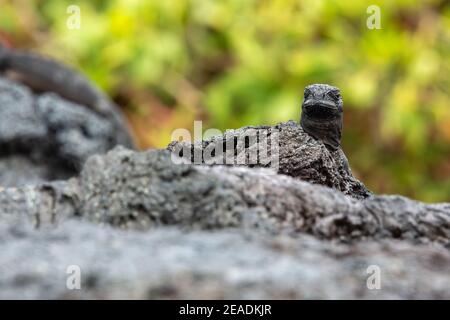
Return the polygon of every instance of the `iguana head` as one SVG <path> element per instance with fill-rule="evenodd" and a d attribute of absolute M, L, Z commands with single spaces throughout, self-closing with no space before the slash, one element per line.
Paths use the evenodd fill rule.
<path fill-rule="evenodd" d="M 322 119 L 333 118 L 341 114 L 343 110 L 343 103 L 340 91 L 337 87 L 332 86 L 325 84 L 313 84 L 306 87 L 304 91 L 304 98 L 302 106 L 302 110 L 311 118 Z"/>

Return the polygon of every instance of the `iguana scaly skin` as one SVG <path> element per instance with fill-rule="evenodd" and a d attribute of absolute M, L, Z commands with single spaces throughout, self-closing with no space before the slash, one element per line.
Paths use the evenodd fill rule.
<path fill-rule="evenodd" d="M 42 92 L 53 92 L 68 100 L 88 107 L 97 113 L 111 120 L 119 134 L 119 139 L 118 143 L 128 147 L 133 148 L 134 144 L 127 127 L 126 121 L 122 116 L 118 107 L 86 78 L 77 72 L 54 60 L 32 53 L 19 50 L 8 49 L 0 44 L 0 74 L 4 74 L 13 78 L 25 84 L 35 91 Z"/>
<path fill-rule="evenodd" d="M 336 151 L 340 146 L 341 135 L 343 126 L 343 103 L 339 89 L 330 85 L 322 84 L 313 84 L 306 87 L 304 91 L 304 100 L 302 106 L 301 125 L 308 134 L 323 142 L 330 151 Z"/>
<path fill-rule="evenodd" d="M 351 175 L 351 170 L 346 157 L 341 148 L 341 138 L 343 126 L 343 102 L 339 88 L 325 84 L 313 84 L 306 87 L 304 91 L 304 99 L 302 105 L 302 111 L 300 123 L 304 131 L 316 139 L 322 141 L 323 143 L 330 152 L 340 152 L 342 156 L 344 169 Z"/>

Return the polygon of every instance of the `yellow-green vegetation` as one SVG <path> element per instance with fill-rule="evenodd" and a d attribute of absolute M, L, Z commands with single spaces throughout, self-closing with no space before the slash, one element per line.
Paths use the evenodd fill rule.
<path fill-rule="evenodd" d="M 312 83 L 327 83 L 340 87 L 344 96 L 345 119 L 343 145 L 355 174 L 377 193 L 399 193 L 427 201 L 450 201 L 450 99 L 449 95 L 450 51 L 450 5 L 444 0 L 361 1 L 315 0 L 141 0 L 78 1 L 74 0 L 20 1 L 0 1 L 0 35 L 15 46 L 31 48 L 63 60 L 81 69 L 119 103 L 127 113 L 141 147 L 161 147 L 169 142 L 172 130 L 181 127 L 192 128 L 194 120 L 204 120 L 204 126 L 226 129 L 255 124 L 272 124 L 290 119 L 298 120 L 304 85 Z M 370 29 L 365 25 L 369 14 L 365 11 L 373 3 L 381 8 L 381 29 Z M 68 5 L 77 5 L 81 10 L 81 29 L 67 28 Z"/>

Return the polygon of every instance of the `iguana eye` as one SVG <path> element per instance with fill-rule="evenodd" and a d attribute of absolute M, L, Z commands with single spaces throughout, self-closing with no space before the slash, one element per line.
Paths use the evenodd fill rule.
<path fill-rule="evenodd" d="M 339 91 L 335 90 L 331 90 L 333 91 L 329 91 L 327 94 L 328 96 L 334 100 L 339 100 L 340 96 L 340 95 Z"/>
<path fill-rule="evenodd" d="M 306 88 L 304 92 L 304 95 L 305 99 L 309 97 L 311 94 L 311 93 L 310 89 L 308 89 Z"/>

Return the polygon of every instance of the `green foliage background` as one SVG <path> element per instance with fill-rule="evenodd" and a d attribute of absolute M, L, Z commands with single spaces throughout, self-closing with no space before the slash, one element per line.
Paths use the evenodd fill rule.
<path fill-rule="evenodd" d="M 226 129 L 255 124 L 272 124 L 290 119 L 298 119 L 304 85 L 312 83 L 329 83 L 340 87 L 344 96 L 345 119 L 343 145 L 355 174 L 377 193 L 399 193 L 427 201 L 450 201 L 450 99 L 449 95 L 450 11 L 449 2 L 442 0 L 361 1 L 315 0 L 311 1 L 289 0 L 120 0 L 98 1 L 54 0 L 44 1 L 0 0 L 0 35 L 3 40 L 21 48 L 30 48 L 58 58 L 82 70 L 117 101 L 126 111 L 141 147 L 162 147 L 169 142 L 172 130 L 182 127 L 192 128 L 194 120 L 204 120 L 204 126 Z M 375 4 L 381 7 L 381 31 L 366 28 L 367 6 Z M 67 29 L 68 5 L 78 5 L 81 10 L 81 30 Z"/>

